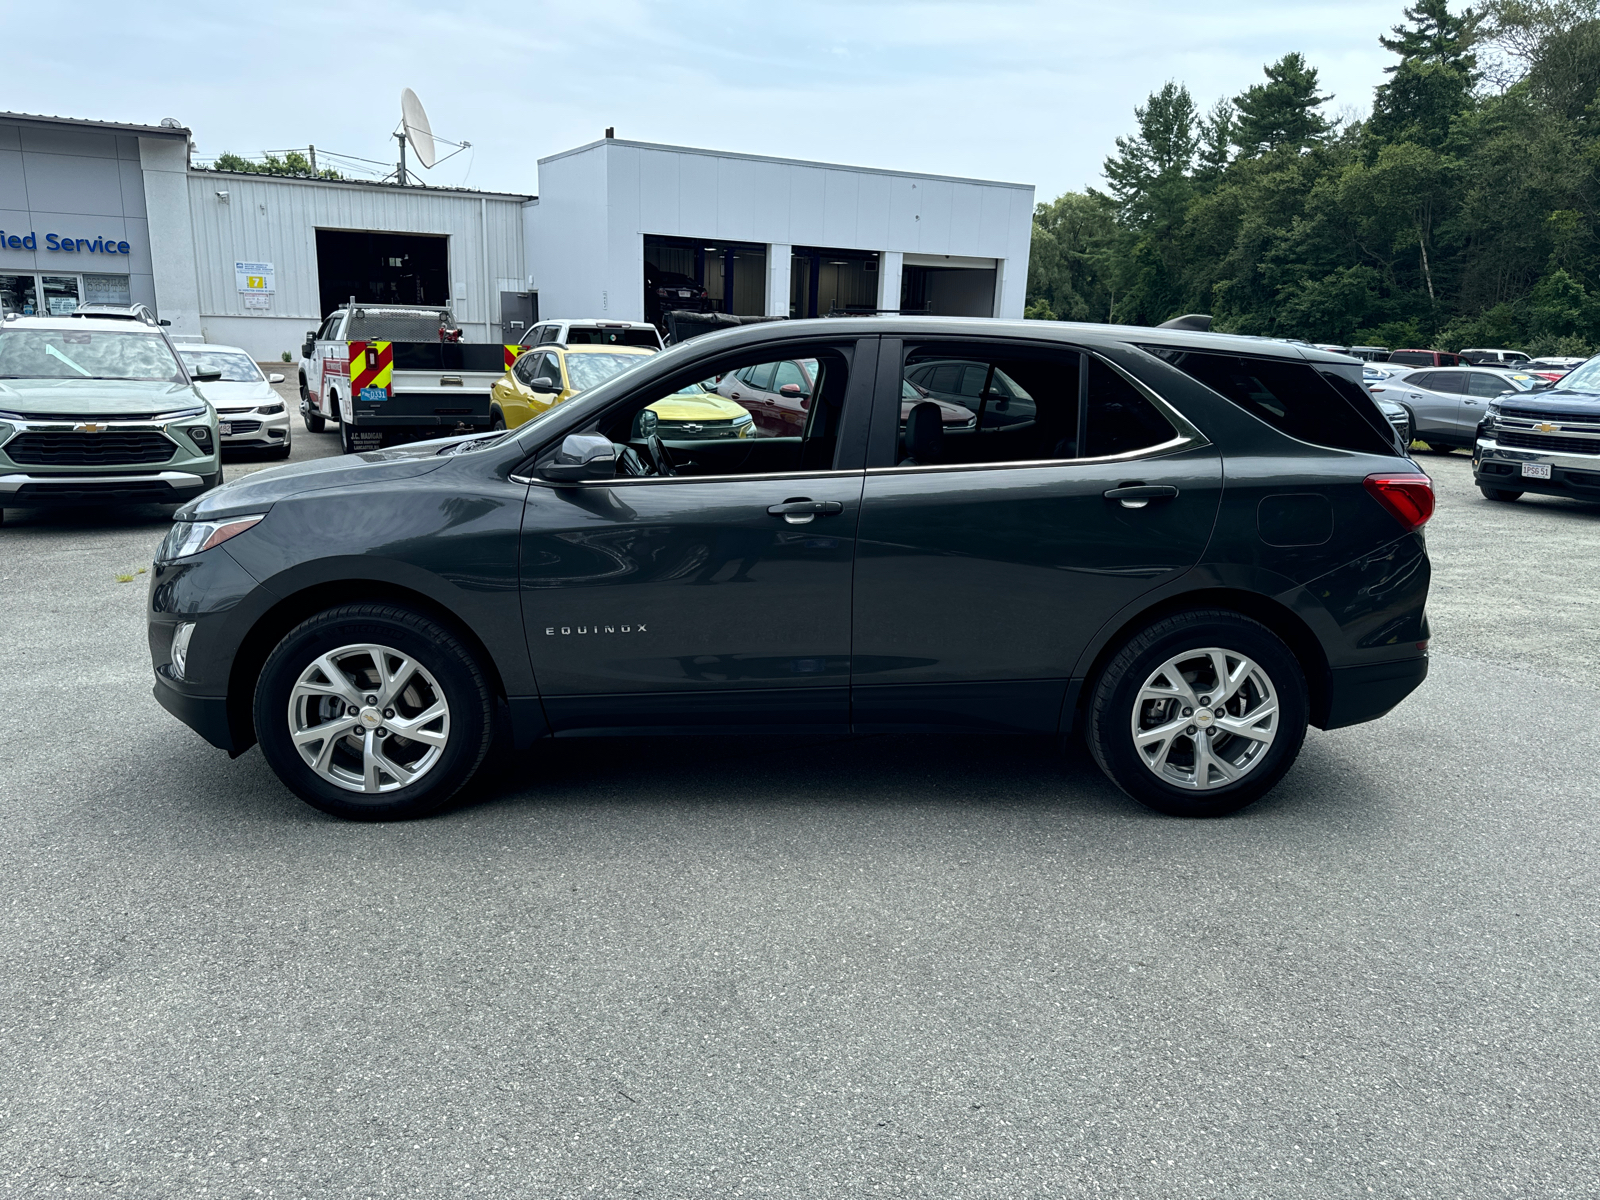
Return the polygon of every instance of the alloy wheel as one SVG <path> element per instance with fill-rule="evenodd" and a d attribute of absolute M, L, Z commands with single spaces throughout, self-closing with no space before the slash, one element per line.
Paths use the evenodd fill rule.
<path fill-rule="evenodd" d="M 1134 746 L 1143 765 L 1168 785 L 1204 792 L 1233 784 L 1252 772 L 1265 758 L 1280 728 L 1278 695 L 1267 672 L 1250 658 L 1223 648 L 1211 647 L 1184 651 L 1172 657 L 1151 673 L 1138 691 L 1131 722 Z"/>
<path fill-rule="evenodd" d="M 351 644 L 321 654 L 302 671 L 290 693 L 287 717 L 291 741 L 306 764 L 323 780 L 348 791 L 375 795 L 395 791 L 418 781 L 438 764 L 450 737 L 450 711 L 442 689 L 433 675 L 410 655 L 380 644 Z"/>

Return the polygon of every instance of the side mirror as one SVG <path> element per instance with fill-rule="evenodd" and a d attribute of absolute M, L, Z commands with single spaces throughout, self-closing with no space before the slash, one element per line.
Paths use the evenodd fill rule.
<path fill-rule="evenodd" d="M 802 390 L 799 384 L 790 383 L 782 385 L 778 390 L 780 395 L 792 398 L 800 398 L 808 396 L 810 394 Z"/>
<path fill-rule="evenodd" d="M 170 327 L 172 323 L 170 320 L 164 319 L 158 319 L 158 325 L 166 327 Z"/>
<path fill-rule="evenodd" d="M 315 344 L 315 332 L 307 334 L 306 338 L 302 345 L 302 357 L 309 359 L 314 354 Z"/>
<path fill-rule="evenodd" d="M 538 376 L 529 385 L 531 391 L 543 394 L 557 393 L 561 390 L 560 383 L 546 376 Z"/>
<path fill-rule="evenodd" d="M 219 370 L 212 370 L 208 371 L 190 371 L 190 381 L 200 383 L 221 381 L 223 372 Z"/>
<path fill-rule="evenodd" d="M 268 382 L 271 384 L 276 384 L 284 382 L 285 376 L 280 373 L 273 373 L 268 376 Z"/>
<path fill-rule="evenodd" d="M 549 482 L 568 483 L 615 478 L 616 472 L 616 449 L 609 439 L 599 434 L 570 434 L 563 441 L 561 446 L 551 460 L 537 468 L 538 475 Z"/>

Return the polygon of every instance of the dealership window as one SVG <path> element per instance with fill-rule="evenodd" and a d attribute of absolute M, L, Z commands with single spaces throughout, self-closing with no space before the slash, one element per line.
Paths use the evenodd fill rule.
<path fill-rule="evenodd" d="M 81 302 L 80 280 L 75 276 L 51 276 L 47 275 L 42 277 L 42 288 L 44 311 L 53 316 L 67 315 L 74 311 Z"/>
<path fill-rule="evenodd" d="M 129 277 L 125 275 L 86 274 L 82 277 L 83 285 L 83 304 L 101 304 L 130 305 L 132 301 Z"/>
<path fill-rule="evenodd" d="M 32 275 L 7 274 L 0 276 L 0 313 L 16 313 L 32 315 L 38 312 L 38 294 L 36 277 Z"/>

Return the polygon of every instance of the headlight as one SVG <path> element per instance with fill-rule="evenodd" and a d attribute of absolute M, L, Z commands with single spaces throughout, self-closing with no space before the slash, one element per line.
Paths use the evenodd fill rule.
<path fill-rule="evenodd" d="M 737 417 L 732 420 L 732 424 L 736 426 L 753 424 L 753 416 L 747 412 Z"/>
<path fill-rule="evenodd" d="M 202 553 L 246 531 L 262 520 L 266 513 L 207 521 L 175 522 L 157 552 L 156 563 L 164 563 Z"/>
<path fill-rule="evenodd" d="M 7 411 L 0 411 L 0 419 L 19 421 L 30 419 L 26 415 Z"/>
<path fill-rule="evenodd" d="M 180 410 L 176 410 L 158 415 L 153 419 L 158 422 L 181 421 L 198 417 L 204 417 L 208 414 L 208 410 L 204 405 Z"/>
<path fill-rule="evenodd" d="M 284 405 L 281 403 L 272 404 L 259 406 L 258 411 L 263 415 L 275 415 L 284 412 Z"/>

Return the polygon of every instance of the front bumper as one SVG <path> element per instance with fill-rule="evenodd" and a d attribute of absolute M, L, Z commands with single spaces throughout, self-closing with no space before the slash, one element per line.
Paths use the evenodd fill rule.
<path fill-rule="evenodd" d="M 1473 453 L 1474 481 L 1481 487 L 1600 501 L 1600 455 L 1572 454 L 1502 446 L 1490 435 L 1477 438 Z M 1522 472 L 1523 464 L 1544 464 L 1550 468 L 1550 480 L 1528 478 Z"/>
<path fill-rule="evenodd" d="M 157 670 L 152 694 L 162 707 L 198 733 L 209 743 L 236 757 L 240 753 L 230 727 L 227 698 L 191 695 L 178 690 L 171 681 Z"/>
<path fill-rule="evenodd" d="M 274 449 L 288 445 L 290 441 L 289 411 L 285 409 L 275 414 L 263 414 L 256 410 L 223 413 L 219 411 L 219 427 L 227 427 L 229 431 L 220 433 L 220 443 L 224 449 Z"/>
<path fill-rule="evenodd" d="M 150 503 L 167 504 L 182 503 L 199 496 L 221 484 L 221 468 L 208 475 L 171 470 L 124 473 L 36 474 L 21 472 L 0 474 L 0 505 L 11 507 L 79 506 L 109 504 Z"/>

